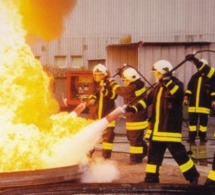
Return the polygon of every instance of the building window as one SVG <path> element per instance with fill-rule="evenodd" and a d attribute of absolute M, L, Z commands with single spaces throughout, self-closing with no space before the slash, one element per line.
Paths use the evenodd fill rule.
<path fill-rule="evenodd" d="M 83 57 L 81 56 L 71 56 L 71 64 L 72 64 L 71 68 L 75 69 L 79 69 L 82 68 L 84 63 L 83 62 Z"/>
<path fill-rule="evenodd" d="M 93 70 L 94 66 L 95 66 L 100 63 L 101 64 L 105 65 L 105 59 L 101 59 L 97 60 L 89 60 L 88 63 L 88 68 L 89 70 Z"/>
<path fill-rule="evenodd" d="M 36 59 L 40 61 L 41 57 L 42 56 L 35 56 L 35 60 Z"/>
<path fill-rule="evenodd" d="M 66 68 L 66 56 L 55 56 L 55 65 L 59 68 Z"/>

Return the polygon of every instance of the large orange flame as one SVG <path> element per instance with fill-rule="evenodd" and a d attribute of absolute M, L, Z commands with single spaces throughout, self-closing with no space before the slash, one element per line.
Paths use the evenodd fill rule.
<path fill-rule="evenodd" d="M 63 21 L 64 17 L 68 15 L 72 10 L 76 4 L 76 0 L 22 0 L 17 0 L 19 7 L 20 12 L 23 17 L 23 23 L 24 27 L 30 35 L 34 35 L 38 36 L 47 40 L 51 40 L 59 37 L 62 33 L 64 29 Z"/>
<path fill-rule="evenodd" d="M 0 167 L 0 171 L 11 171 L 39 169 L 56 166 L 77 163 L 77 155 L 73 162 L 72 148 L 68 147 L 74 135 L 83 127 L 92 122 L 82 118 L 72 118 L 67 112 L 59 113 L 59 106 L 50 89 L 51 78 L 43 71 L 42 66 L 39 61 L 35 59 L 30 47 L 26 44 L 25 39 L 27 32 L 24 28 L 23 23 L 23 17 L 20 13 L 20 6 L 27 6 L 26 10 L 33 9 L 32 7 L 37 2 L 42 4 L 42 2 L 51 2 L 50 8 L 54 7 L 54 3 L 63 1 L 23 0 L 19 2 L 23 5 L 18 5 L 16 0 L 1 0 L 0 3 L 0 81 L 0 150 L 1 156 Z M 59 153 L 62 154 L 60 159 L 56 159 Z M 65 162 L 65 160 L 69 155 L 69 160 Z M 81 156 L 78 160 L 82 158 Z"/>

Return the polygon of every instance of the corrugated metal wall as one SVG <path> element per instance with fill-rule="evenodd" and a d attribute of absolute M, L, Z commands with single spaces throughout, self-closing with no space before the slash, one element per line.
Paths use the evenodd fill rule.
<path fill-rule="evenodd" d="M 215 17 L 215 11 L 214 13 L 215 4 L 215 0 L 142 0 L 77 0 L 77 4 L 70 16 L 65 19 L 65 30 L 62 36 L 57 40 L 46 43 L 41 42 L 31 47 L 36 56 L 40 56 L 41 62 L 44 64 L 55 64 L 54 56 L 59 55 L 68 55 L 66 63 L 71 63 L 70 58 L 71 55 L 83 55 L 85 64 L 90 59 L 106 59 L 106 53 L 105 46 L 112 44 L 118 44 L 121 36 L 125 34 L 130 34 L 132 38 L 132 42 L 137 42 L 141 41 L 146 42 L 215 42 L 215 27 L 214 23 Z"/>
<path fill-rule="evenodd" d="M 215 16 L 214 7 L 215 9 L 215 0 L 161 0 L 163 1 L 155 0 L 78 0 L 76 8 L 66 22 L 66 30 L 64 35 L 65 37 L 78 36 L 90 37 L 112 36 L 117 37 L 123 34 L 132 34 L 133 42 L 139 42 L 141 37 L 143 42 L 171 42 L 175 41 L 179 42 L 196 41 L 210 41 L 214 42 L 215 25 L 213 23 Z"/>
<path fill-rule="evenodd" d="M 139 70 L 147 79 L 148 80 L 153 83 L 154 82 L 154 78 L 152 74 L 151 73 L 151 68 L 154 63 L 159 60 L 164 59 L 169 61 L 173 64 L 174 68 L 176 66 L 184 60 L 186 55 L 189 54 L 193 53 L 195 51 L 205 50 L 212 49 L 210 48 L 215 46 L 205 43 L 207 44 L 201 44 L 197 45 L 193 44 L 186 45 L 180 44 L 175 43 L 170 46 L 168 45 L 157 44 L 151 45 L 141 46 L 139 52 L 140 50 L 139 57 L 139 64 L 138 68 Z M 179 67 L 175 72 L 175 76 L 176 76 L 184 82 L 185 87 L 186 87 L 192 74 L 197 71 L 195 66 L 190 63 L 191 62 L 186 62 L 183 66 Z M 208 61 L 211 66 L 215 67 L 215 53 L 205 52 L 203 52 L 196 55 L 199 59 L 204 58 Z"/>
<path fill-rule="evenodd" d="M 168 59 L 175 65 L 182 61 L 185 55 L 199 49 L 215 49 L 215 26 L 214 22 L 215 18 L 215 0 L 77 0 L 77 4 L 72 13 L 65 20 L 65 31 L 59 39 L 48 42 L 41 41 L 31 46 L 36 57 L 44 64 L 55 65 L 55 56 L 65 56 L 65 65 L 71 68 L 71 56 L 83 56 L 84 66 L 88 67 L 88 60 L 107 59 L 106 46 L 114 44 L 119 44 L 122 36 L 126 34 L 131 35 L 132 43 L 136 43 L 142 41 L 145 43 L 173 43 L 166 46 L 151 45 L 139 47 L 138 58 L 138 68 L 149 81 L 153 82 L 152 74 L 149 74 L 152 64 L 159 59 Z M 191 64 L 187 64 L 176 73 L 186 85 L 191 74 L 195 70 Z M 215 67 L 215 54 L 205 52 L 197 56 L 207 58 L 210 64 Z M 207 46 L 196 45 L 187 47 L 185 44 L 175 46 L 175 43 L 195 43 L 198 42 L 209 42 Z M 117 67 L 111 63 L 108 65 L 112 73 Z M 126 52 L 122 53 L 122 58 L 126 58 Z"/>
<path fill-rule="evenodd" d="M 204 43 L 194 44 L 190 43 L 185 45 L 186 44 L 173 43 L 175 44 L 160 43 L 146 44 L 142 44 L 141 42 L 136 44 L 129 44 L 125 46 L 119 44 L 117 45 L 112 45 L 107 48 L 107 62 L 108 68 L 113 76 L 117 69 L 123 67 L 124 63 L 131 65 L 139 70 L 144 77 L 151 83 L 154 83 L 154 77 L 152 73 L 151 75 L 151 70 L 152 66 L 155 62 L 159 60 L 164 59 L 169 61 L 175 66 L 184 60 L 186 55 L 194 52 L 195 51 L 205 51 L 196 55 L 199 59 L 204 58 L 208 61 L 211 66 L 215 67 L 215 54 L 204 50 L 211 50 L 211 48 L 214 48 L 214 44 Z M 182 66 L 176 71 L 175 70 L 175 75 L 183 81 L 186 87 L 192 74 L 197 71 L 195 66 L 190 63 L 191 62 L 187 62 Z"/>
<path fill-rule="evenodd" d="M 193 43 L 186 44 L 176 43 L 151 43 L 145 44 L 147 43 L 138 42 L 140 43 L 133 44 L 121 45 L 119 44 L 115 45 L 111 45 L 107 47 L 107 64 L 112 76 L 116 74 L 115 73 L 118 68 L 122 68 L 124 63 L 131 65 L 136 68 L 139 72 L 141 76 L 147 87 L 155 83 L 155 78 L 151 71 L 152 65 L 157 61 L 162 59 L 170 61 L 174 68 L 184 60 L 186 55 L 195 52 L 204 51 L 195 56 L 200 59 L 204 58 L 208 61 L 211 66 L 215 67 L 215 51 L 211 53 L 207 50 L 214 48 L 214 44 L 204 43 L 193 44 Z M 184 83 L 185 90 L 189 81 L 191 77 L 197 70 L 195 66 L 190 62 L 186 62 L 175 71 L 174 74 L 177 77 Z M 117 102 L 120 106 L 124 103 L 118 97 Z M 115 76 L 116 81 L 121 84 L 119 76 Z"/>

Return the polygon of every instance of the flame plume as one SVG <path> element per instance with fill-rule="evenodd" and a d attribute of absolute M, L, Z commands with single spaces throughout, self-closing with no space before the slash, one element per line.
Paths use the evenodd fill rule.
<path fill-rule="evenodd" d="M 92 122 L 82 118 L 72 118 L 67 112 L 59 113 L 59 106 L 50 89 L 52 78 L 47 75 L 43 70 L 42 66 L 39 61 L 35 59 L 30 48 L 25 41 L 26 31 L 23 24 L 23 17 L 20 13 L 20 8 L 22 5 L 29 6 L 25 10 L 31 9 L 36 2 L 50 2 L 47 0 L 43 1 L 23 0 L 1 0 L 0 3 L 0 82 L 0 150 L 1 156 L 0 167 L 0 171 L 12 171 L 40 169 L 59 166 L 66 166 L 78 161 L 85 157 L 83 152 L 79 156 L 72 156 L 73 152 L 72 148 L 68 147 L 74 135 L 78 133 L 81 128 Z M 64 154 L 60 159 L 56 160 L 60 153 Z M 45 36 L 50 38 L 49 31 Z M 53 6 L 54 2 L 60 2 L 56 0 L 51 2 Z M 42 29 L 43 33 L 46 30 Z M 85 152 L 89 149 L 84 149 Z M 76 143 L 82 145 L 82 143 Z M 32 3 L 30 7 L 30 2 Z"/>
<path fill-rule="evenodd" d="M 43 38 L 47 40 L 51 40 L 59 37 L 62 33 L 64 28 L 63 24 L 63 20 L 72 10 L 75 6 L 76 4 L 76 0 L 22 0 L 17 0 L 17 3 L 19 7 L 20 12 L 23 17 L 23 23 L 24 27 L 30 35 L 35 35 L 39 37 Z"/>

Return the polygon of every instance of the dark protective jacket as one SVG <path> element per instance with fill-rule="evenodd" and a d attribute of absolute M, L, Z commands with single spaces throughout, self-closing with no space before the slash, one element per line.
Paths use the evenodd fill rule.
<path fill-rule="evenodd" d="M 213 86 L 209 78 L 205 76 L 205 74 L 198 72 L 191 77 L 191 78 L 188 84 L 187 90 L 185 92 L 185 96 L 187 96 L 189 101 L 189 103 L 188 112 L 193 113 L 201 113 L 208 114 L 210 113 L 211 101 L 215 99 L 215 91 Z"/>
<path fill-rule="evenodd" d="M 199 72 L 203 73 L 205 74 L 207 78 L 209 78 L 212 84 L 214 84 L 215 82 L 215 70 L 214 68 L 209 66 L 209 65 L 204 63 L 201 61 L 197 59 L 194 61 L 194 63 L 196 66 Z"/>
<path fill-rule="evenodd" d="M 156 85 L 154 89 L 151 90 L 147 98 L 148 102 L 146 104 L 151 105 L 152 113 L 149 119 L 149 125 L 145 137 L 146 139 L 150 139 L 154 141 L 169 142 L 182 142 L 182 136 L 181 132 L 182 126 L 182 106 L 184 91 L 183 87 L 183 83 L 176 78 L 172 76 L 170 80 L 163 81 Z"/>
<path fill-rule="evenodd" d="M 215 85 L 215 69 L 206 64 L 202 62 L 197 59 L 194 62 L 196 66 L 199 71 L 204 73 L 207 77 L 208 78 L 209 78 L 212 84 Z M 206 181 L 206 185 L 207 183 L 209 184 L 211 183 L 214 187 L 215 181 L 215 154 L 214 152 L 214 156 L 212 164 L 212 169 L 209 173 Z M 215 137 L 215 134 L 214 135 Z"/>
<path fill-rule="evenodd" d="M 116 92 L 119 96 L 123 97 L 125 106 L 131 102 L 134 104 L 144 97 L 142 97 L 144 94 L 146 89 L 145 88 L 145 84 L 141 79 L 137 79 L 136 81 L 130 83 L 128 86 L 124 87 L 118 87 L 116 88 Z M 125 114 L 126 118 L 126 129 L 129 130 L 133 130 L 144 129 L 147 127 L 148 123 L 147 118 L 148 118 L 147 114 L 147 110 L 142 110 L 142 111 L 135 113 L 126 112 Z"/>
<path fill-rule="evenodd" d="M 117 97 L 117 95 L 113 89 L 114 85 L 118 85 L 114 80 L 110 81 L 107 79 L 104 80 L 99 83 L 95 83 L 96 85 L 96 93 L 93 95 L 89 96 L 89 100 L 92 99 L 93 99 L 97 102 L 98 108 L 98 119 L 100 119 L 106 116 L 112 111 L 116 108 L 115 100 Z M 110 126 L 115 126 L 115 122 L 113 122 L 108 125 Z"/>

